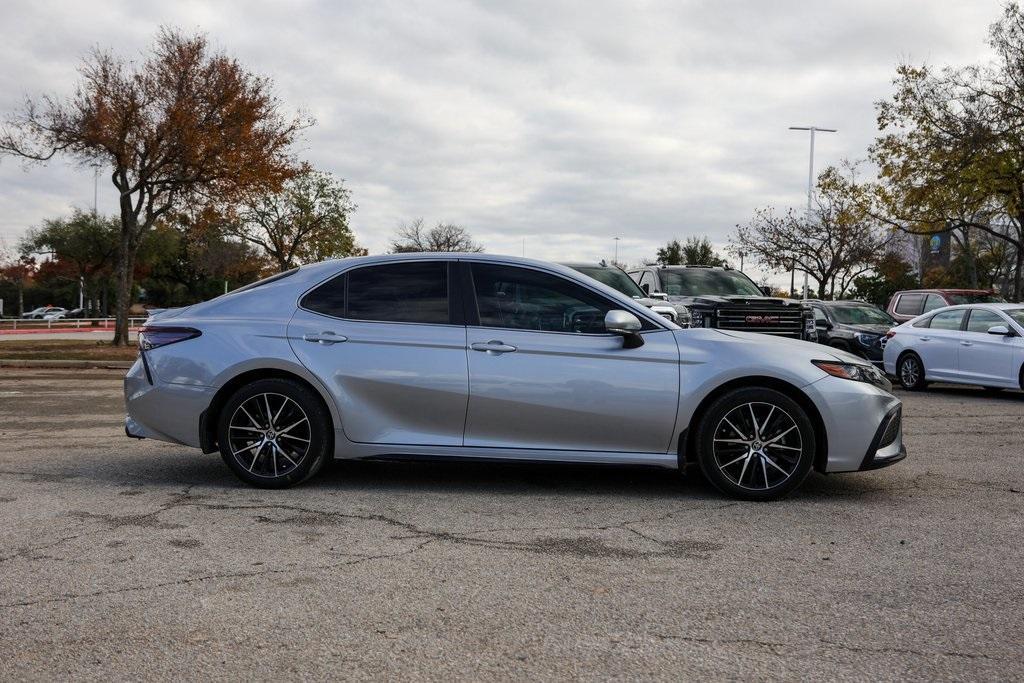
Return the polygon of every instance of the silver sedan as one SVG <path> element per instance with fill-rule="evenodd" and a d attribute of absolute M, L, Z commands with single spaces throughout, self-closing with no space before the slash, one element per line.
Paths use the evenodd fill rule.
<path fill-rule="evenodd" d="M 626 296 L 570 268 L 531 260 L 473 254 L 407 254 L 328 261 L 283 273 L 205 303 L 155 314 L 140 333 L 140 356 L 125 378 L 126 432 L 130 437 L 158 439 L 216 452 L 241 480 L 260 487 L 287 487 L 311 478 L 329 458 L 439 457 L 652 465 L 673 468 L 698 467 L 715 486 L 731 496 L 756 500 L 774 499 L 796 489 L 811 471 L 849 472 L 886 466 L 904 458 L 900 403 L 879 371 L 852 355 L 810 343 L 706 328 L 682 329 Z"/>

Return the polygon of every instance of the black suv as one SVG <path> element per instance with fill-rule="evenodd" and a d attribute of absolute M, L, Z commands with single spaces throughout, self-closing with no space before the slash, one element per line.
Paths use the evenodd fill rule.
<path fill-rule="evenodd" d="M 890 328 L 898 324 L 888 313 L 869 303 L 862 301 L 825 301 L 811 300 L 811 304 L 820 343 L 847 351 L 866 359 L 878 366 L 882 366 L 882 357 L 883 351 L 882 340 Z"/>
<path fill-rule="evenodd" d="M 630 275 L 648 295 L 664 295 L 673 304 L 685 306 L 690 312 L 693 327 L 702 327 L 760 333 L 816 341 L 816 334 L 811 309 L 807 304 L 798 300 L 771 297 L 742 272 L 727 267 L 693 266 L 650 266 L 630 271 Z"/>

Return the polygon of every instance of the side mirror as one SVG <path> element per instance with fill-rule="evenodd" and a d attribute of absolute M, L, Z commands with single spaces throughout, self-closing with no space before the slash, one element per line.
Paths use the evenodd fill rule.
<path fill-rule="evenodd" d="M 624 341 L 623 348 L 636 348 L 643 345 L 643 338 L 639 333 L 642 327 L 640 320 L 632 312 L 617 309 L 608 311 L 605 317 L 606 332 L 622 336 Z"/>
<path fill-rule="evenodd" d="M 1008 327 L 1004 325 L 998 325 L 991 327 L 987 330 L 988 334 L 996 335 L 1001 336 L 1011 336 L 1012 334 Z"/>
<path fill-rule="evenodd" d="M 768 286 L 763 286 L 759 288 L 764 295 L 765 296 L 771 297 L 773 292 L 772 287 Z"/>
<path fill-rule="evenodd" d="M 645 283 L 640 285 L 641 289 L 643 290 L 645 294 L 650 295 L 650 287 L 649 283 Z"/>
<path fill-rule="evenodd" d="M 649 294 L 650 297 L 656 299 L 664 301 L 668 301 L 668 294 L 661 292 L 654 292 Z"/>

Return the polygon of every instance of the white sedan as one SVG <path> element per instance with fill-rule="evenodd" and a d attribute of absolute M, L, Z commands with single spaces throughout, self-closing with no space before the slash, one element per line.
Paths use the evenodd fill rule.
<path fill-rule="evenodd" d="M 883 356 L 885 371 L 896 377 L 906 390 L 923 389 L 930 380 L 977 385 L 994 390 L 1024 388 L 1024 305 L 1002 303 L 951 306 L 934 310 L 895 327 L 887 335 Z"/>

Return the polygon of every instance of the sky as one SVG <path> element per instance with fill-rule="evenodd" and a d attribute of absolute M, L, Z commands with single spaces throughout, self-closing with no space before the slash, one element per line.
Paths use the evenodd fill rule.
<path fill-rule="evenodd" d="M 815 168 L 863 156 L 876 133 L 874 103 L 889 95 L 897 63 L 960 64 L 984 60 L 987 27 L 1000 13 L 999 1 L 930 0 L 637 2 L 526 0 L 471 2 L 428 0 L 191 2 L 6 0 L 0 6 L 0 117 L 5 117 L 30 96 L 71 94 L 77 79 L 76 66 L 92 46 L 111 48 L 131 59 L 140 57 L 161 25 L 201 32 L 256 73 L 270 77 L 287 111 L 311 114 L 317 122 L 300 141 L 299 156 L 345 180 L 358 207 L 351 221 L 357 240 L 374 254 L 385 250 L 398 224 L 420 218 L 464 225 L 487 251 L 560 261 L 611 259 L 617 241 L 620 261 L 637 264 L 670 239 L 706 235 L 721 250 L 736 226 L 760 208 L 806 205 L 808 134 L 787 129 L 796 124 L 839 129 L 817 137 Z M 100 212 L 116 212 L 116 194 L 108 180 L 63 159 L 39 167 L 3 157 L 0 161 L 0 239 L 12 246 L 25 230 L 77 207 L 92 208 L 96 188 Z"/>

